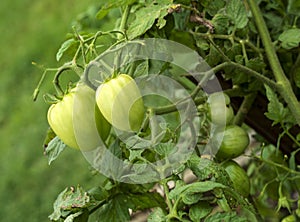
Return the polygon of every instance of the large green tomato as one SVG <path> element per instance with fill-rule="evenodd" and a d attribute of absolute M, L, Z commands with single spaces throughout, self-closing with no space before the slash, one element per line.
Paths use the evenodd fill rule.
<path fill-rule="evenodd" d="M 243 168 L 239 167 L 241 166 L 234 161 L 230 160 L 222 164 L 230 178 L 233 183 L 233 186 L 235 190 L 245 197 L 246 197 L 249 195 L 250 191 L 250 182 L 248 177 L 246 173 Z"/>
<path fill-rule="evenodd" d="M 217 159 L 220 160 L 231 159 L 240 156 L 245 150 L 248 147 L 249 143 L 249 137 L 247 133 L 242 127 L 235 125 L 230 125 L 225 128 L 224 134 L 221 132 L 215 133 L 217 134 L 213 136 L 213 140 L 217 140 L 215 144 L 220 144 L 220 140 L 221 140 L 221 144 L 216 155 Z"/>
<path fill-rule="evenodd" d="M 109 80 L 100 85 L 96 91 L 96 102 L 101 112 L 106 119 L 110 123 L 115 127 L 120 130 L 127 131 L 133 131 L 135 132 L 139 130 L 142 124 L 144 117 L 144 105 L 142 97 L 138 87 L 133 79 L 128 75 L 124 74 L 120 74 L 115 78 Z"/>
<path fill-rule="evenodd" d="M 76 87 L 72 89 L 69 93 L 64 96 L 62 100 L 55 104 L 51 105 L 48 111 L 47 118 L 50 126 L 55 133 L 64 143 L 70 147 L 77 149 L 81 148 L 86 150 L 96 148 L 99 144 L 99 140 L 105 140 L 110 132 L 110 124 L 105 119 L 100 112 L 94 109 L 98 109 L 95 102 L 95 91 L 82 83 L 78 83 Z"/>

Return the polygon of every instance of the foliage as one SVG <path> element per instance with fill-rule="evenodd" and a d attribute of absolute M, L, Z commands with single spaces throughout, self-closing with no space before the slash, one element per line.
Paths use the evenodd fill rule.
<path fill-rule="evenodd" d="M 55 70 L 54 83 L 56 94 L 48 97 L 58 99 L 64 96 L 63 88 L 69 87 L 58 81 L 58 76 L 71 71 L 93 89 L 98 89 L 89 79 L 89 65 L 91 61 L 98 62 L 104 70 L 97 84 L 103 84 L 119 73 L 125 73 L 135 78 L 146 76 L 150 73 L 171 77 L 183 85 L 197 107 L 197 117 L 199 117 L 199 132 L 188 136 L 196 141 L 195 151 L 186 160 L 181 162 L 170 172 L 169 167 L 173 164 L 171 155 L 181 150 L 176 145 L 180 136 L 178 131 L 184 124 L 178 120 L 177 107 L 162 99 L 152 98 L 145 98 L 145 115 L 143 123 L 138 133 L 119 139 L 120 134 L 113 131 L 105 142 L 108 148 L 98 154 L 103 167 L 110 169 L 112 165 L 118 171 L 110 178 L 106 178 L 90 191 L 67 189 L 60 194 L 54 204 L 54 213 L 50 215 L 50 219 L 56 221 L 87 221 L 90 215 L 106 221 L 130 221 L 130 210 L 134 212 L 150 209 L 148 221 L 243 221 L 278 220 L 290 215 L 299 216 L 299 204 L 300 174 L 296 156 L 300 148 L 299 136 L 290 133 L 290 128 L 300 126 L 299 80 L 300 59 L 298 33 L 300 25 L 298 18 L 296 1 L 288 1 L 287 6 L 280 1 L 231 0 L 179 1 L 172 0 L 154 1 L 116 1 L 110 0 L 100 6 L 94 13 L 100 20 L 98 25 L 79 20 L 56 54 L 57 61 L 64 61 L 63 65 L 56 69 L 45 69 L 44 75 Z M 141 40 L 146 38 L 166 39 L 181 43 L 196 51 L 212 67 L 210 71 L 199 71 L 206 79 L 211 70 L 221 79 L 230 83 L 230 88 L 225 91 L 231 98 L 241 97 L 243 101 L 231 124 L 242 125 L 257 95 L 262 93 L 269 101 L 265 115 L 275 125 L 279 124 L 282 131 L 278 137 L 276 147 L 264 143 L 250 151 L 250 158 L 245 167 L 251 182 L 250 198 L 242 197 L 219 160 L 215 158 L 213 151 L 215 144 L 210 144 L 210 139 L 221 131 L 223 123 L 212 125 L 209 102 L 200 82 L 196 81 L 193 77 L 166 61 L 154 61 L 143 59 L 129 63 L 122 61 L 124 65 L 120 67 L 118 58 L 112 58 L 108 61 L 97 59 L 99 55 L 112 53 L 119 46 L 131 40 L 135 43 L 144 44 Z M 285 135 L 290 137 L 296 146 L 290 150 L 289 156 L 280 153 L 280 139 Z M 60 140 L 55 139 L 48 144 L 48 149 L 55 153 L 56 147 L 61 148 Z M 110 157 L 106 155 L 107 150 L 129 165 L 119 165 Z M 188 170 L 196 177 L 190 184 L 183 177 Z M 163 189 L 163 195 L 159 195 L 153 188 L 157 182 Z M 151 171 L 157 160 L 162 160 L 158 171 Z M 155 86 L 159 88 L 166 88 L 163 82 L 157 82 Z M 211 149 L 211 153 L 206 153 L 204 148 L 207 144 Z M 127 180 L 119 181 L 120 175 L 126 175 Z M 148 181 L 141 185 L 134 184 L 139 180 Z M 156 183 L 147 179 L 160 177 Z M 35 92 L 37 98 L 41 81 Z M 162 115 L 167 122 L 159 122 Z M 130 58 L 134 52 L 129 52 L 126 58 Z M 231 158 L 226 155 L 224 162 Z M 121 14 L 117 13 L 117 9 L 121 9 Z M 79 195 L 75 200 L 73 196 Z"/>

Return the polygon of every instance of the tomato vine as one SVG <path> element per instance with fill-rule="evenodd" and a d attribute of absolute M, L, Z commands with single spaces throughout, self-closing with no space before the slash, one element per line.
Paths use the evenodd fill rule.
<path fill-rule="evenodd" d="M 86 132 L 96 124 L 98 129 L 105 125 L 103 121 L 109 121 L 108 135 L 98 141 L 93 158 L 89 160 L 84 148 L 81 152 L 98 172 L 102 182 L 93 188 L 86 191 L 81 187 L 66 189 L 60 194 L 54 204 L 54 212 L 48 217 L 54 221 L 90 221 L 92 217 L 107 221 L 129 221 L 134 212 L 146 214 L 149 221 L 216 221 L 220 219 L 228 221 L 255 221 L 293 217 L 295 221 L 300 218 L 299 192 L 300 182 L 299 162 L 300 144 L 300 105 L 298 100 L 300 84 L 299 71 L 300 63 L 299 40 L 292 37 L 300 34 L 299 11 L 292 0 L 288 0 L 287 8 L 280 1 L 232 0 L 211 0 L 197 1 L 181 0 L 145 1 L 135 0 L 117 1 L 110 0 L 100 5 L 93 15 L 101 21 L 99 26 L 94 27 L 78 20 L 67 39 L 61 46 L 56 55 L 56 60 L 66 62 L 58 68 L 45 68 L 34 94 L 35 101 L 47 72 L 54 72 L 53 83 L 55 94 L 47 97 L 55 103 L 60 101 L 79 84 L 83 84 L 96 93 L 95 101 L 104 119 L 95 119 L 96 108 L 69 107 L 78 118 L 73 118 L 75 137 L 75 142 L 83 144 L 93 140 Z M 52 163 L 67 146 L 64 137 L 49 131 L 46 147 L 48 162 Z M 253 129 L 251 124 L 247 125 L 247 120 L 254 105 L 262 105 L 264 119 L 252 119 L 259 127 Z M 280 129 L 272 144 L 260 135 L 265 130 L 273 129 L 275 125 Z M 61 74 L 68 75 L 70 70 L 78 79 L 66 85 L 60 78 Z M 238 185 L 243 186 L 236 175 L 242 175 L 246 184 L 251 180 L 250 189 L 239 189 Z M 281 149 L 285 138 L 290 138 L 292 145 L 288 151 Z M 212 79 L 217 79 L 221 86 L 207 87 Z M 255 132 L 254 142 L 249 146 L 249 134 Z M 179 51 L 179 44 L 194 52 Z M 163 44 L 152 44 L 150 48 L 144 48 L 151 41 L 156 43 L 163 40 Z M 257 104 L 257 98 L 263 98 L 267 105 Z M 84 122 L 87 129 L 80 128 L 79 121 Z M 63 128 L 64 123 L 50 123 L 54 126 L 58 125 Z M 177 64 L 190 64 L 187 69 Z M 282 27 L 271 20 L 281 21 Z M 129 131 L 125 124 L 135 127 Z M 152 55 L 145 58 L 140 52 Z M 128 82 L 135 84 L 126 88 Z M 85 111 L 78 115 L 79 108 Z M 83 105 L 85 99 L 79 96 Z M 156 94 L 148 91 L 157 90 Z"/>

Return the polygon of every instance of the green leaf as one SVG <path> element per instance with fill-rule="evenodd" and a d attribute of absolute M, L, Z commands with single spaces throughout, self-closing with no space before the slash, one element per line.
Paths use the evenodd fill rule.
<path fill-rule="evenodd" d="M 214 27 L 215 33 L 220 34 L 229 34 L 228 32 L 229 20 L 230 20 L 228 16 L 224 14 L 217 14 L 213 17 L 212 22 L 212 23 Z"/>
<path fill-rule="evenodd" d="M 128 200 L 125 194 L 119 194 L 115 196 L 109 201 L 109 202 L 103 205 L 98 211 L 98 215 L 99 221 L 112 222 L 125 222 L 130 220 L 130 216 L 128 206 Z"/>
<path fill-rule="evenodd" d="M 80 212 L 77 212 L 68 216 L 64 221 L 65 222 L 86 222 L 88 221 L 88 217 L 89 217 L 88 211 L 82 212 L 83 211 L 78 211 Z"/>
<path fill-rule="evenodd" d="M 147 171 L 146 170 L 148 166 L 147 167 L 147 163 L 143 163 L 145 164 L 134 164 L 133 167 L 134 173 L 127 176 L 130 176 L 130 180 L 134 183 L 140 183 L 142 181 L 148 181 L 150 177 L 151 178 L 158 178 L 157 172 L 153 170 Z"/>
<path fill-rule="evenodd" d="M 269 119 L 274 121 L 273 125 L 284 121 L 285 118 L 287 113 L 287 110 L 279 100 L 276 93 L 272 90 L 269 86 L 265 85 L 266 91 L 266 95 L 269 101 L 268 108 L 268 112 L 265 113 L 265 117 L 266 115 Z"/>
<path fill-rule="evenodd" d="M 154 148 L 155 152 L 157 152 L 160 156 L 165 157 L 169 156 L 172 153 L 177 151 L 174 144 L 169 142 L 170 143 L 160 143 Z"/>
<path fill-rule="evenodd" d="M 146 192 L 148 193 L 134 194 L 129 194 L 128 199 L 128 206 L 134 211 L 142 210 L 157 207 L 165 208 L 166 206 L 164 198 L 159 194 L 158 193 L 154 193 Z"/>
<path fill-rule="evenodd" d="M 88 192 L 95 200 L 99 201 L 99 202 L 104 200 L 109 197 L 109 193 L 108 192 L 104 187 L 100 186 L 96 187 L 95 187 L 88 191 Z"/>
<path fill-rule="evenodd" d="M 251 69 L 255 71 L 259 72 L 266 67 L 266 65 L 262 59 L 258 57 L 254 57 L 256 58 L 252 58 L 247 62 L 246 66 Z"/>
<path fill-rule="evenodd" d="M 292 14 L 296 16 L 299 16 L 300 12 L 300 1 L 298 0 L 288 0 L 288 5 L 287 9 L 288 13 Z"/>
<path fill-rule="evenodd" d="M 59 49 L 56 55 L 56 60 L 59 61 L 60 61 L 60 60 L 64 54 L 65 53 L 73 47 L 73 48 L 78 46 L 78 41 L 72 38 L 73 39 L 69 39 L 64 42 Z"/>
<path fill-rule="evenodd" d="M 48 164 L 50 165 L 59 155 L 66 147 L 66 145 L 61 141 L 59 137 L 56 136 L 55 138 L 50 141 L 46 149 L 45 150 L 45 154 L 47 155 L 48 159 Z"/>
<path fill-rule="evenodd" d="M 137 160 L 142 158 L 142 154 L 144 151 L 144 149 L 137 150 L 129 149 L 130 154 L 129 155 L 129 161 L 133 161 L 137 159 Z"/>
<path fill-rule="evenodd" d="M 148 72 L 149 66 L 149 62 L 150 61 L 146 60 L 142 62 L 136 67 L 133 75 L 135 78 L 141 76 L 146 75 L 150 72 Z"/>
<path fill-rule="evenodd" d="M 164 27 L 166 23 L 164 19 L 164 18 L 168 13 L 168 9 L 171 5 L 172 1 L 166 1 L 171 3 L 164 5 L 160 2 L 159 4 L 151 4 L 145 7 L 139 8 L 135 15 L 135 18 L 131 24 L 129 24 L 128 30 L 127 34 L 129 39 L 133 39 L 138 37 L 143 34 L 152 27 L 156 20 L 158 21 L 157 24 L 158 28 L 160 29 Z"/>
<path fill-rule="evenodd" d="M 200 3 L 211 16 L 215 15 L 218 11 L 224 7 L 226 3 L 226 1 L 222 0 L 201 0 Z"/>
<path fill-rule="evenodd" d="M 69 214 L 71 212 L 77 212 L 81 210 L 79 209 L 95 206 L 97 203 L 92 197 L 79 186 L 76 189 L 72 187 L 71 188 L 67 188 L 62 192 L 60 193 L 54 203 L 54 212 L 49 216 L 50 220 L 52 220 L 57 221 L 61 216 L 65 216 Z M 70 221 L 71 219 L 73 217 L 70 217 Z"/>
<path fill-rule="evenodd" d="M 247 12 L 243 1 L 239 0 L 229 0 L 226 6 L 226 13 L 230 19 L 231 19 L 234 24 L 236 28 L 241 29 L 245 27 L 247 25 L 248 21 Z"/>
<path fill-rule="evenodd" d="M 50 128 L 52 127 L 49 127 L 46 134 L 43 144 L 44 150 L 45 148 L 45 151 L 48 146 L 49 142 L 51 142 L 51 140 L 53 140 L 56 136 L 56 135 L 52 129 Z"/>
<path fill-rule="evenodd" d="M 213 181 L 205 181 L 201 182 L 197 182 L 190 184 L 184 186 L 176 187 L 169 193 L 169 198 L 172 199 L 178 198 L 180 196 L 188 195 L 198 193 L 202 193 L 213 190 L 217 188 L 227 188 L 224 185 Z"/>
<path fill-rule="evenodd" d="M 236 212 L 217 212 L 217 213 L 210 216 L 205 219 L 204 222 L 248 222 L 249 220 L 245 217 L 239 215 L 238 216 Z"/>
<path fill-rule="evenodd" d="M 300 29 L 296 28 L 292 28 L 292 29 L 285 30 L 282 34 L 279 35 L 278 40 L 281 41 L 281 46 L 286 49 L 291 49 L 299 46 L 300 40 Z"/>
<path fill-rule="evenodd" d="M 125 143 L 127 148 L 130 149 L 143 149 L 151 147 L 152 143 L 150 140 L 147 140 L 142 138 L 137 135 L 133 135 L 126 139 Z"/>
<path fill-rule="evenodd" d="M 182 199 L 183 203 L 188 204 L 186 205 L 191 205 L 196 203 L 200 201 L 203 196 L 201 193 L 187 193 L 187 194 L 182 196 Z"/>
<path fill-rule="evenodd" d="M 202 201 L 194 205 L 192 205 L 189 211 L 189 215 L 190 219 L 194 222 L 198 222 L 199 221 L 203 218 L 207 216 L 213 209 L 213 206 L 209 206 L 211 205 L 207 202 Z"/>
<path fill-rule="evenodd" d="M 125 6 L 133 4 L 137 0 L 108 0 L 100 9 L 97 13 L 96 17 L 99 19 L 101 19 L 105 17 L 108 14 L 111 9 Z"/>
<path fill-rule="evenodd" d="M 165 222 L 166 220 L 166 216 L 164 212 L 161 208 L 157 207 L 158 208 L 154 208 L 152 212 L 149 215 L 147 219 L 147 222 Z"/>

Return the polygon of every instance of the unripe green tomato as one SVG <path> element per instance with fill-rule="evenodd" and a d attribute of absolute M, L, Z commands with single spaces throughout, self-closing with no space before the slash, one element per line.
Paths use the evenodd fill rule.
<path fill-rule="evenodd" d="M 294 215 L 290 215 L 285 217 L 280 221 L 283 222 L 296 222 L 297 221 L 295 216 Z"/>
<path fill-rule="evenodd" d="M 94 99 L 95 97 L 95 91 L 80 82 L 76 87 L 72 89 L 69 93 L 64 96 L 62 100 L 55 104 L 51 105 L 48 111 L 47 116 L 48 122 L 50 126 L 57 136 L 67 145 L 72 148 L 78 149 L 83 147 L 85 149 L 91 149 L 95 148 L 99 144 L 99 140 L 105 140 L 110 132 L 110 125 L 105 119 L 99 111 L 95 113 L 95 107 L 97 107 Z M 101 127 L 97 127 L 97 125 L 101 125 Z M 82 144 L 78 144 L 79 141 Z M 95 120 L 97 121 L 95 125 Z"/>
<path fill-rule="evenodd" d="M 222 103 L 226 105 L 229 105 L 230 103 L 230 98 L 226 93 L 222 92 L 216 92 L 211 94 L 210 94 L 208 99 L 210 103 Z"/>
<path fill-rule="evenodd" d="M 229 125 L 232 121 L 234 117 L 234 113 L 232 107 L 229 105 L 224 106 L 220 105 L 212 105 L 211 108 L 211 117 L 212 123 L 216 124 L 217 125 Z"/>
<path fill-rule="evenodd" d="M 115 127 L 120 130 L 127 131 L 133 131 L 135 132 L 139 130 L 142 124 L 144 117 L 144 105 L 142 97 L 138 87 L 133 79 L 128 75 L 124 74 L 120 74 L 115 78 L 109 80 L 100 85 L 96 91 L 96 102 L 101 112 L 106 119 L 110 123 Z"/>
<path fill-rule="evenodd" d="M 248 177 L 246 173 L 243 168 L 239 167 L 241 166 L 234 161 L 230 160 L 226 162 L 222 164 L 222 165 L 229 176 L 233 184 L 234 189 L 239 192 L 239 193 L 245 197 L 246 197 L 249 195 L 250 191 L 250 182 Z"/>
<path fill-rule="evenodd" d="M 217 159 L 219 160 L 232 159 L 241 155 L 249 145 L 249 137 L 247 133 L 242 127 L 235 125 L 230 125 L 225 128 L 224 133 L 224 135 L 222 132 L 218 132 L 213 136 L 213 140 L 217 141 L 216 142 L 215 144 L 219 144 L 221 145 L 220 146 L 216 155 Z M 221 144 L 220 144 L 220 140 L 221 140 Z M 223 139 L 222 137 L 223 134 Z"/>
<path fill-rule="evenodd" d="M 210 107 L 211 120 L 213 124 L 220 125 L 229 125 L 232 120 L 233 120 L 234 114 L 232 107 L 230 105 L 230 97 L 226 94 L 222 92 L 218 92 L 210 95 L 208 100 Z"/>

